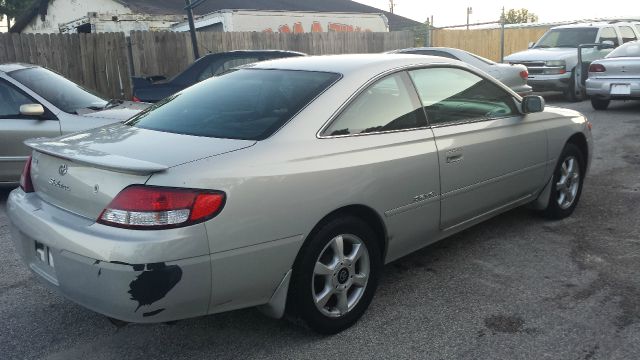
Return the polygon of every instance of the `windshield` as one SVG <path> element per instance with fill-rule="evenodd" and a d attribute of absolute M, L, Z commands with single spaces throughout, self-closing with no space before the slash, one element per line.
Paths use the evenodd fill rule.
<path fill-rule="evenodd" d="M 221 138 L 249 140 L 263 140 L 275 132 L 318 95 L 339 79 L 340 74 L 320 72 L 284 70 L 242 69 L 206 80 L 169 97 L 126 122 L 127 125 L 153 130 L 190 135 Z"/>
<path fill-rule="evenodd" d="M 607 55 L 606 58 L 627 57 L 640 57 L 640 41 L 636 41 L 632 42 L 629 42 L 617 48 Z"/>
<path fill-rule="evenodd" d="M 68 113 L 75 113 L 77 110 L 85 108 L 98 108 L 102 109 L 107 103 L 107 101 L 83 88 L 77 84 L 54 72 L 43 68 L 30 68 L 11 72 L 7 74 L 61 110 Z"/>
<path fill-rule="evenodd" d="M 581 44 L 595 43 L 598 29 L 596 28 L 564 28 L 560 29 L 556 29 L 546 32 L 534 47 L 535 48 L 576 48 Z"/>

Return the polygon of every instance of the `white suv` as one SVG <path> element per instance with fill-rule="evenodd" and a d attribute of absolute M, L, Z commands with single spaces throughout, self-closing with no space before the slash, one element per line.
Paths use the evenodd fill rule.
<path fill-rule="evenodd" d="M 534 44 L 528 50 L 512 54 L 506 57 L 504 61 L 514 64 L 522 64 L 527 66 L 529 75 L 528 84 L 532 86 L 534 91 L 562 91 L 570 101 L 576 101 L 582 98 L 575 93 L 575 70 L 578 60 L 578 45 L 583 44 L 611 42 L 616 47 L 626 42 L 640 39 L 640 29 L 637 24 L 625 22 L 599 22 L 597 23 L 585 23 L 566 25 L 554 27 L 549 30 Z M 612 49 L 592 48 L 583 50 L 583 62 L 590 62 L 604 57 Z"/>

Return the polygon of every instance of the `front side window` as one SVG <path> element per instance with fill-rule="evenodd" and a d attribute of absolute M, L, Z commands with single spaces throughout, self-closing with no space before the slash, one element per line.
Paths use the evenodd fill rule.
<path fill-rule="evenodd" d="M 635 33 L 631 27 L 627 26 L 620 26 L 619 29 L 621 33 L 623 43 L 629 42 L 632 41 L 637 40 Z"/>
<path fill-rule="evenodd" d="M 263 140 L 275 132 L 318 95 L 339 79 L 340 75 L 335 73 L 287 70 L 240 69 L 199 83 L 167 98 L 132 118 L 126 124 L 131 126 L 158 131 L 197 136 L 247 140 Z"/>
<path fill-rule="evenodd" d="M 396 73 L 376 82 L 361 93 L 345 109 L 323 132 L 323 136 L 332 136 L 362 134 L 418 128 L 428 126 L 415 96 L 411 96 L 408 80 L 405 73 Z"/>
<path fill-rule="evenodd" d="M 618 38 L 614 28 L 610 27 L 606 27 L 608 28 L 604 28 L 601 30 L 599 42 L 601 43 L 605 41 L 609 41 L 613 42 L 613 43 L 616 48 L 619 44 Z"/>
<path fill-rule="evenodd" d="M 22 105 L 35 103 L 34 101 L 4 81 L 0 80 L 0 118 L 20 118 L 20 106 Z"/>
<path fill-rule="evenodd" d="M 410 72 L 410 76 L 414 82 L 428 118 L 431 125 L 463 121 L 489 119 L 515 115 L 519 113 L 512 96 L 494 83 L 477 75 L 462 69 L 442 67 L 416 70 Z"/>
<path fill-rule="evenodd" d="M 61 110 L 68 113 L 76 113 L 77 110 L 88 108 L 94 109 L 102 109 L 108 102 L 75 83 L 54 72 L 43 68 L 36 67 L 11 72 L 7 74 Z"/>
<path fill-rule="evenodd" d="M 640 57 L 640 42 L 629 42 L 615 49 L 610 53 L 605 58 L 628 57 Z"/>

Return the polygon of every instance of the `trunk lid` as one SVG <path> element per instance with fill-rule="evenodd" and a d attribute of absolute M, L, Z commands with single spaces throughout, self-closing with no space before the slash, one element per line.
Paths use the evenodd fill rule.
<path fill-rule="evenodd" d="M 607 70 L 603 73 L 591 73 L 590 76 L 598 78 L 615 78 L 638 79 L 640 78 L 640 57 L 621 57 L 619 58 L 609 58 L 596 62 L 602 64 Z"/>
<path fill-rule="evenodd" d="M 122 189 L 133 184 L 144 184 L 152 173 L 165 171 L 172 167 L 185 163 L 242 149 L 254 145 L 255 141 L 208 138 L 168 133 L 132 127 L 120 123 L 54 139 L 42 139 L 30 140 L 25 143 L 34 149 L 31 172 L 32 180 L 36 193 L 45 201 L 86 218 L 97 219 L 101 212 Z"/>

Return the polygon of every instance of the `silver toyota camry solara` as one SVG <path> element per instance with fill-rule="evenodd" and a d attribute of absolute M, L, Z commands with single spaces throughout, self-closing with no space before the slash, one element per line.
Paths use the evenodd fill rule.
<path fill-rule="evenodd" d="M 570 215 L 577 205 L 592 154 L 590 124 L 579 112 L 558 108 L 544 108 L 542 97 L 520 97 L 508 88 L 462 62 L 438 57 L 381 54 L 294 58 L 254 64 L 198 84 L 164 100 L 126 122 L 54 139 L 27 141 L 33 151 L 19 187 L 9 195 L 8 210 L 14 242 L 31 270 L 69 299 L 108 317 L 130 322 L 162 322 L 256 306 L 269 315 L 281 318 L 286 312 L 320 333 L 335 333 L 355 323 L 371 302 L 384 264 L 512 208 L 527 204 L 556 220 Z"/>

